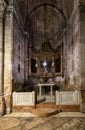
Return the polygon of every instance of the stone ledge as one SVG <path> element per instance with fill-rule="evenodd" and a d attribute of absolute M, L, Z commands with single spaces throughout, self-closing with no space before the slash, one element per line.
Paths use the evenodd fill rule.
<path fill-rule="evenodd" d="M 13 106 L 12 108 L 12 112 L 29 112 L 31 109 L 35 109 L 35 106 Z"/>
<path fill-rule="evenodd" d="M 60 107 L 60 111 L 65 112 L 80 112 L 80 105 L 61 105 Z"/>
<path fill-rule="evenodd" d="M 38 104 L 35 106 L 13 106 L 13 107 L 12 111 L 15 112 L 31 112 L 33 114 L 41 116 L 39 115 L 43 116 L 47 116 L 50 115 L 54 113 L 54 115 L 56 111 L 57 113 L 60 112 L 80 112 L 80 105 L 60 105 L 62 106 L 57 105 L 50 103 L 52 104 L 48 103 L 45 104 L 46 103 L 44 103 L 42 104 Z"/>
<path fill-rule="evenodd" d="M 48 108 L 46 109 L 31 109 L 31 111 L 30 112 L 35 115 L 42 117 L 45 117 L 57 114 L 59 113 L 59 110 L 50 108 L 51 109 Z"/>

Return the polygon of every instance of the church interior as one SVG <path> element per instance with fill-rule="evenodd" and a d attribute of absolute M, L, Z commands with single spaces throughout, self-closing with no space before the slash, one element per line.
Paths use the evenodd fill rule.
<path fill-rule="evenodd" d="M 40 102 L 44 108 L 45 104 L 49 107 L 54 104 L 58 109 L 65 112 L 71 111 L 85 113 L 85 0 L 0 0 L 0 115 L 10 113 L 13 111 L 20 111 L 23 107 L 23 111 L 27 110 L 29 106 L 32 107 L 39 107 Z"/>

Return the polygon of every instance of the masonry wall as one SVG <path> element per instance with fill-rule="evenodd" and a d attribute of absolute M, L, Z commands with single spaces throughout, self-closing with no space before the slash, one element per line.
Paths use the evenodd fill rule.
<path fill-rule="evenodd" d="M 72 90 L 79 90 L 80 86 L 80 35 L 79 31 L 80 33 L 79 28 L 80 30 L 79 26 L 80 28 L 79 23 L 79 10 L 78 6 L 74 6 L 74 10 L 73 11 L 70 19 L 68 23 L 67 29 L 65 33 L 66 33 L 64 37 L 66 37 L 64 42 L 64 66 L 65 72 L 64 70 L 65 78 L 65 89 Z"/>
<path fill-rule="evenodd" d="M 3 86 L 4 88 L 3 84 L 4 76 L 3 78 L 4 66 L 3 65 L 4 61 L 3 56 L 4 58 L 4 45 L 3 36 L 4 38 L 3 33 L 3 25 L 4 25 L 3 21 L 5 6 L 5 2 L 3 6 L 3 4 L 1 0 L 0 1 L 0 115 L 3 115 L 4 111 L 4 100 L 3 93 L 4 89 Z"/>
<path fill-rule="evenodd" d="M 0 61 L 0 115 L 2 115 L 6 113 L 10 113 L 12 110 L 12 92 L 15 91 L 22 91 L 23 88 L 21 87 L 24 82 L 24 78 L 25 80 L 27 77 L 28 72 L 27 67 L 28 65 L 26 61 L 27 55 L 27 38 L 25 34 L 24 36 L 23 25 L 22 26 L 23 21 L 21 20 L 21 16 L 18 9 L 20 9 L 15 5 L 16 1 L 15 2 L 13 7 L 13 2 L 12 0 L 8 2 L 8 4 L 4 2 L 0 1 L 0 37 L 0 58 L 1 56 Z M 18 21 L 20 20 L 21 22 Z M 17 83 L 17 87 L 16 85 Z"/>
<path fill-rule="evenodd" d="M 26 61 L 27 62 L 26 60 L 27 56 L 27 39 L 23 30 L 23 23 L 21 15 L 19 11 L 19 7 L 17 1 L 14 1 L 14 11 L 15 9 L 13 20 L 13 90 L 16 91 L 23 91 L 22 85 L 26 79 L 27 77 L 27 72 L 29 72 L 25 69 L 27 69 L 26 65 L 27 65 Z"/>
<path fill-rule="evenodd" d="M 80 108 L 81 112 L 85 112 L 85 1 L 81 0 L 77 1 L 74 1 L 74 9 L 71 16 L 69 23 L 68 21 L 68 26 L 66 31 L 65 29 L 64 40 L 64 68 L 65 72 L 64 70 L 65 80 L 65 88 L 63 89 L 68 90 L 79 90 L 80 92 Z"/>
<path fill-rule="evenodd" d="M 80 39 L 81 53 L 81 89 L 85 90 L 85 1 L 83 5 L 81 3 L 80 6 Z"/>
<path fill-rule="evenodd" d="M 81 62 L 80 61 L 81 65 L 81 85 L 80 89 L 81 93 L 81 107 L 80 107 L 82 112 L 85 112 L 85 1 L 84 0 L 80 0 L 80 7 L 79 5 L 80 9 L 79 7 L 80 11 L 80 49 L 81 47 L 80 52 L 81 50 L 80 54 L 80 58 Z"/>

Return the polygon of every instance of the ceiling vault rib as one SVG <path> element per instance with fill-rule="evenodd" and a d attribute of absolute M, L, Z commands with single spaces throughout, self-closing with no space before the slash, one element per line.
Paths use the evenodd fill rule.
<path fill-rule="evenodd" d="M 44 3 L 42 4 L 41 4 L 37 6 L 30 11 L 30 14 L 34 13 L 34 12 L 43 6 L 49 6 L 57 10 L 58 12 L 59 10 L 59 12 L 63 18 L 65 22 L 66 25 L 66 18 L 63 12 L 63 11 L 53 4 L 48 3 Z"/>

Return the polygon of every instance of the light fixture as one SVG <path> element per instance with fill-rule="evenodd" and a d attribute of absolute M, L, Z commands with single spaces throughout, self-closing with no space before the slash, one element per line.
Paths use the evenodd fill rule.
<path fill-rule="evenodd" d="M 46 67 L 47 65 L 46 59 L 43 63 L 43 66 Z"/>

